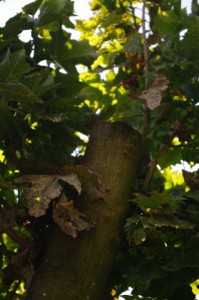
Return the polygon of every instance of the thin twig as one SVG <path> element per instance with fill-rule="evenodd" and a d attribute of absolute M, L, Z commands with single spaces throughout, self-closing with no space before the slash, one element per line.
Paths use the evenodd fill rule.
<path fill-rule="evenodd" d="M 2 225 L 1 223 L 0 225 L 0 230 L 6 234 L 16 242 L 21 245 L 21 246 L 26 247 L 30 246 L 31 242 L 31 241 L 24 237 L 20 235 L 15 231 L 12 229 Z"/>
<path fill-rule="evenodd" d="M 149 169 L 146 175 L 142 189 L 142 191 L 146 191 L 153 175 L 155 171 L 157 165 L 160 160 L 164 155 L 167 151 L 168 149 L 171 145 L 172 141 L 175 136 L 175 131 L 171 136 L 168 143 L 163 145 L 162 146 L 155 160 L 152 161 L 150 165 Z"/>
<path fill-rule="evenodd" d="M 144 69 L 145 85 L 145 89 L 149 88 L 148 87 L 149 81 L 149 58 L 147 41 L 146 34 L 146 28 L 145 17 L 146 11 L 145 13 L 146 4 L 146 0 L 142 0 L 143 4 L 142 9 L 142 31 L 143 39 L 144 57 L 145 66 Z M 143 116 L 143 121 L 142 140 L 142 147 L 144 153 L 144 150 L 146 138 L 148 127 L 148 111 L 147 102 L 145 99 L 144 103 Z"/>
<path fill-rule="evenodd" d="M 141 0 L 143 1 L 142 12 L 142 29 L 143 39 L 144 55 L 145 66 L 144 70 L 145 82 L 145 89 L 149 88 L 148 87 L 149 70 L 148 53 L 148 48 L 146 34 L 146 24 L 145 19 L 146 11 L 145 13 L 146 7 L 146 0 Z"/>

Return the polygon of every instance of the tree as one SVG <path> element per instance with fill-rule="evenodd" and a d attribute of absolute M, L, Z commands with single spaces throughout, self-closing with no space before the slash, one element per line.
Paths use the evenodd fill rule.
<path fill-rule="evenodd" d="M 1 208 L 0 213 L 1 299 L 88 299 L 92 300 L 115 299 L 131 285 L 134 294 L 123 298 L 128 299 L 155 299 L 159 300 L 194 299 L 199 278 L 198 229 L 199 178 L 197 173 L 198 153 L 198 49 L 199 8 L 196 0 L 192 2 L 192 11 L 190 15 L 181 7 L 181 1 L 142 1 L 141 7 L 138 1 L 93 0 L 90 5 L 94 15 L 89 21 L 78 20 L 76 26 L 82 36 L 80 41 L 73 40 L 68 30 L 75 28 L 70 19 L 73 14 L 73 2 L 69 0 L 38 0 L 23 7 L 23 12 L 10 19 L 0 31 L 1 42 L 0 47 L 0 193 Z M 175 171 L 172 166 L 181 163 L 194 167 L 196 171 Z M 25 43 L 20 40 L 20 34 L 25 30 L 31 30 L 32 39 Z M 77 68 L 80 64 L 82 69 L 79 75 Z M 85 136 L 90 136 L 88 145 Z"/>

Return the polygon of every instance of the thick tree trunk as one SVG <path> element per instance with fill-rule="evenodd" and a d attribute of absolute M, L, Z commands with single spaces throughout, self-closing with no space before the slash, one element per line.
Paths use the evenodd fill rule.
<path fill-rule="evenodd" d="M 124 123 L 97 122 L 91 133 L 91 138 L 87 148 L 84 163 L 91 171 L 97 173 L 106 190 L 104 199 L 96 199 L 90 188 L 85 187 L 85 191 L 82 196 L 80 206 L 82 211 L 86 211 L 96 225 L 88 232 L 83 232 L 79 233 L 76 239 L 66 236 L 58 227 L 54 226 L 47 246 L 45 250 L 43 259 L 34 277 L 28 293 L 28 300 L 52 299 L 61 300 L 102 300 L 104 291 L 109 273 L 113 263 L 114 257 L 120 243 L 121 232 L 123 228 L 125 218 L 128 208 L 128 201 L 139 160 L 140 148 L 140 138 L 139 134 Z"/>

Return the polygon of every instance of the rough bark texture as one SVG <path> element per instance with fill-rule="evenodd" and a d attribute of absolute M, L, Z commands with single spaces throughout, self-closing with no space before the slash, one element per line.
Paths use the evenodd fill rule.
<path fill-rule="evenodd" d="M 66 236 L 58 227 L 54 226 L 47 246 L 45 250 L 44 256 L 30 287 L 27 299 L 31 300 L 46 299 L 50 300 L 54 299 L 59 300 L 103 300 L 103 292 L 105 288 L 108 276 L 111 269 L 115 254 L 118 248 L 126 214 L 128 209 L 128 201 L 139 160 L 140 148 L 140 137 L 138 133 L 123 123 L 97 122 L 91 133 L 91 138 L 87 148 L 84 163 L 90 170 L 98 175 L 105 187 L 106 191 L 104 199 L 97 199 L 95 190 L 88 184 L 85 189 L 79 203 L 81 210 L 88 213 L 91 219 L 96 225 L 95 227 L 88 232 L 81 232 L 76 239 Z"/>

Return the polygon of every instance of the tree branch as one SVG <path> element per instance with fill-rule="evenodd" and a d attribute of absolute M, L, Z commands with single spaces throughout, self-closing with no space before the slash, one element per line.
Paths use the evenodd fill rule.
<path fill-rule="evenodd" d="M 1 223 L 0 226 L 0 230 L 9 236 L 9 237 L 22 246 L 26 248 L 26 247 L 30 246 L 31 242 L 27 239 L 20 235 L 15 231 L 12 229 L 2 225 Z"/>
<path fill-rule="evenodd" d="M 149 88 L 148 87 L 149 79 L 149 65 L 148 56 L 149 58 L 148 52 L 148 48 L 146 34 L 145 12 L 146 4 L 146 0 L 142 0 L 143 5 L 142 8 L 142 31 L 143 39 L 144 57 L 145 66 L 144 69 L 145 85 L 145 89 Z M 146 138 L 148 127 L 148 113 L 149 113 L 147 105 L 147 101 L 145 99 L 144 103 L 143 116 L 143 121 L 142 140 L 142 151 L 144 152 Z"/>

